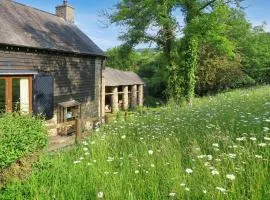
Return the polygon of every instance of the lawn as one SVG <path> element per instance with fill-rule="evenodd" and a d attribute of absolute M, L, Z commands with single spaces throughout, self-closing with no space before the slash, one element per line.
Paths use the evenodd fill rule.
<path fill-rule="evenodd" d="M 152 109 L 130 116 L 127 121 L 123 119 L 105 126 L 95 131 L 93 135 L 79 145 L 70 149 L 44 155 L 39 163 L 35 165 L 32 175 L 23 182 L 13 182 L 0 192 L 0 199 L 4 199 L 73 200 L 103 199 L 112 200 L 144 200 L 151 199 L 155 200 L 172 199 L 232 199 L 239 200 L 252 199 L 257 200 L 270 198 L 270 86 L 265 86 L 260 88 L 241 90 L 220 94 L 214 97 L 207 97 L 195 100 L 193 107 L 185 106 L 181 108 L 173 105 Z"/>

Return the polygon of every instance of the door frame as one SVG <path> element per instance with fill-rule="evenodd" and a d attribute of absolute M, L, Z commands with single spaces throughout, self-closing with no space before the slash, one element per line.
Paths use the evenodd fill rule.
<path fill-rule="evenodd" d="M 12 112 L 12 91 L 13 93 L 12 80 L 14 78 L 21 78 L 28 79 L 28 83 L 29 83 L 28 87 L 29 91 L 29 113 L 33 112 L 32 111 L 32 107 L 33 91 L 32 79 L 33 81 L 33 75 L 1 75 L 0 78 L 1 79 L 5 80 L 5 98 L 6 108 L 6 112 Z"/>

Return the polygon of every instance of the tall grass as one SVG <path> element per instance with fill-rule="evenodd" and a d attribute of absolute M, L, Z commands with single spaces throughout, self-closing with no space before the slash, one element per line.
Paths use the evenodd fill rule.
<path fill-rule="evenodd" d="M 80 145 L 70 150 L 47 155 L 37 164 L 32 176 L 27 181 L 10 183 L 0 194 L 0 199 L 97 199 L 119 200 L 176 199 L 233 199 L 237 200 L 254 199 L 270 199 L 270 177 L 269 172 L 270 160 L 270 86 L 249 90 L 240 90 L 201 99 L 197 99 L 193 107 L 186 107 L 168 106 L 148 111 L 142 115 L 130 116 L 127 122 L 123 120 L 104 126 Z"/>

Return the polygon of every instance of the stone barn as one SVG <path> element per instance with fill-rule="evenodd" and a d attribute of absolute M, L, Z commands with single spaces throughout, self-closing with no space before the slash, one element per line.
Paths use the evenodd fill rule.
<path fill-rule="evenodd" d="M 3 112 L 10 112 L 17 111 L 29 113 L 41 114 L 45 116 L 50 124 L 55 124 L 70 119 L 74 119 L 74 114 L 81 116 L 82 122 L 82 127 L 90 128 L 92 120 L 98 120 L 102 118 L 102 105 L 101 101 L 102 88 L 101 84 L 103 63 L 105 59 L 104 52 L 74 24 L 74 9 L 65 0 L 62 5 L 57 6 L 55 14 L 47 12 L 9 0 L 0 0 L 0 110 Z"/>
<path fill-rule="evenodd" d="M 110 68 L 106 68 L 104 71 L 105 86 L 105 90 L 104 92 L 105 96 L 103 100 L 104 104 L 105 113 L 115 113 L 119 111 L 119 109 L 125 110 L 139 106 L 143 106 L 144 96 L 144 83 L 140 77 L 136 73 L 129 71 L 122 71 Z"/>

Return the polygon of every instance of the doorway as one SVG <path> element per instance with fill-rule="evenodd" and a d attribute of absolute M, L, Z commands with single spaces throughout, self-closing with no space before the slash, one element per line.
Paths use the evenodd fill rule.
<path fill-rule="evenodd" d="M 32 111 L 32 76 L 0 76 L 0 112 L 19 112 L 28 113 Z"/>

